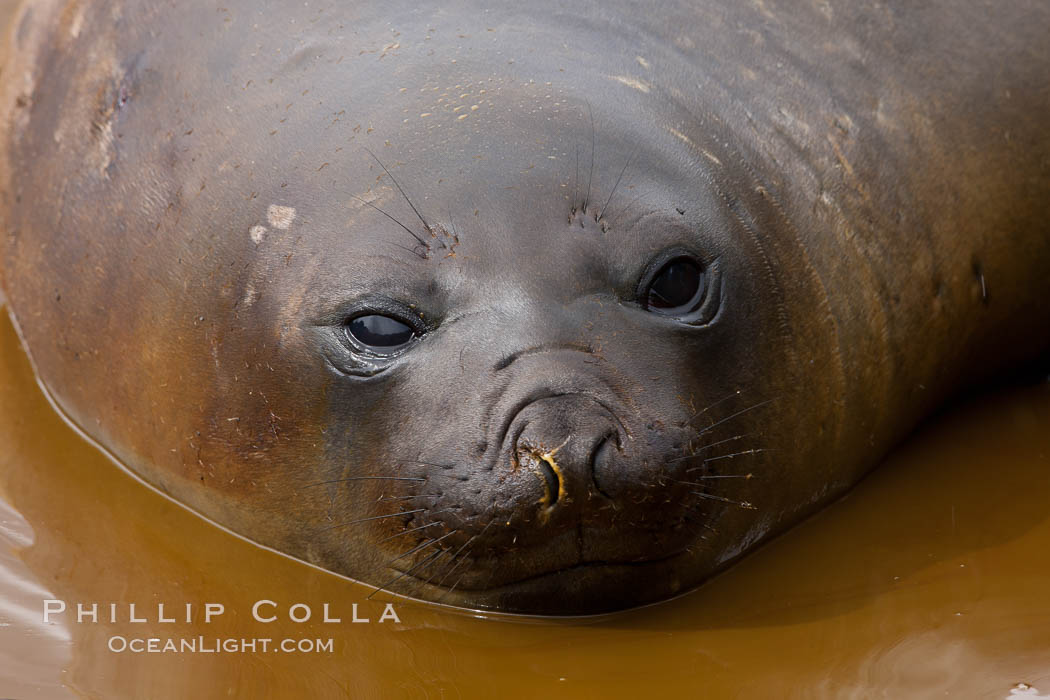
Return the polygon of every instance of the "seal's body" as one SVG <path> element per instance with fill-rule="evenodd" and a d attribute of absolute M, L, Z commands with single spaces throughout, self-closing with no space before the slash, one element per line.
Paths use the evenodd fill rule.
<path fill-rule="evenodd" d="M 982 3 L 678 2 L 659 6 L 546 2 L 492 9 L 462 1 L 433 10 L 413 4 L 234 2 L 218 7 L 141 3 L 30 2 L 15 25 L 4 77 L 2 288 L 43 382 L 71 418 L 142 477 L 200 512 L 264 544 L 390 590 L 464 606 L 542 613 L 597 612 L 657 600 L 696 585 L 727 562 L 847 489 L 920 419 L 962 383 L 1035 356 L 1050 343 L 1050 313 L 1042 302 L 1050 284 L 1049 8 L 1034 0 L 991 9 Z"/>

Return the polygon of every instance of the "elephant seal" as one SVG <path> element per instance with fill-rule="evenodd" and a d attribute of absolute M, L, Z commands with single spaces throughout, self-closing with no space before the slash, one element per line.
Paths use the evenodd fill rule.
<path fill-rule="evenodd" d="M 684 591 L 843 492 L 951 392 L 1044 351 L 1050 343 L 1050 140 L 1047 135 L 1050 8 L 1035 0 L 994 8 L 978 2 L 699 1 L 663 3 L 658 12 L 630 2 L 446 3 L 228 2 L 214 5 L 48 0 L 26 4 L 13 28 L 4 81 L 2 288 L 41 379 L 68 417 L 137 474 L 196 511 L 260 543 L 387 591 L 468 608 L 547 614 L 597 613 L 657 601 Z"/>

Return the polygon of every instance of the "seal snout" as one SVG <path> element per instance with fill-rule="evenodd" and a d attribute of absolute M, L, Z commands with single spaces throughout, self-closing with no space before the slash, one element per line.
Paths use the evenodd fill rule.
<path fill-rule="evenodd" d="M 603 405 L 584 395 L 570 394 L 538 400 L 525 407 L 515 420 L 522 428 L 512 431 L 511 469 L 533 471 L 542 488 L 542 494 L 537 503 L 543 523 L 554 512 L 581 508 L 594 498 L 608 498 L 599 486 L 598 470 L 612 468 L 621 439 L 618 422 Z"/>

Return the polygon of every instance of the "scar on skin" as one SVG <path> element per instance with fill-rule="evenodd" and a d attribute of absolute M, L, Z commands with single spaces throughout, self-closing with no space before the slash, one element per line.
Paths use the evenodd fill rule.
<path fill-rule="evenodd" d="M 714 155 L 705 149 L 699 148 L 689 137 L 675 129 L 668 127 L 668 131 L 673 135 L 689 145 L 698 149 L 701 153 L 703 155 L 717 165 L 721 166 L 722 162 Z"/>
<path fill-rule="evenodd" d="M 268 207 L 267 214 L 267 218 L 270 225 L 278 229 L 288 229 L 295 218 L 296 210 L 292 207 L 273 204 Z"/>
<path fill-rule="evenodd" d="M 250 307 L 254 303 L 255 297 L 255 290 L 253 285 L 250 281 L 246 286 L 245 293 L 242 302 L 245 307 Z"/>
<path fill-rule="evenodd" d="M 267 231 L 266 227 L 259 225 L 254 225 L 249 230 L 249 234 L 252 241 L 257 245 L 262 241 Z"/>
<path fill-rule="evenodd" d="M 673 128 L 668 128 L 669 133 L 670 133 L 684 142 L 691 146 L 695 145 L 690 138 L 683 133 Z"/>
<path fill-rule="evenodd" d="M 636 89 L 644 93 L 650 93 L 650 86 L 649 84 L 634 78 L 627 76 L 608 76 L 613 80 L 632 88 Z"/>
<path fill-rule="evenodd" d="M 717 165 L 721 166 L 722 162 L 715 156 L 706 150 L 705 149 L 701 149 L 702 154 Z"/>
<path fill-rule="evenodd" d="M 85 8 L 82 6 L 77 6 L 74 16 L 70 25 L 69 33 L 72 39 L 78 38 L 82 28 L 84 20 Z"/>

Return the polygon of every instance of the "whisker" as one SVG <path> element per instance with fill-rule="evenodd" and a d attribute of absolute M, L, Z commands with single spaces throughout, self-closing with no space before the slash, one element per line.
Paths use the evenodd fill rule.
<path fill-rule="evenodd" d="M 451 587 L 435 601 L 439 603 L 447 596 L 451 594 L 461 581 L 467 572 L 465 571 L 459 577 Z"/>
<path fill-rule="evenodd" d="M 446 597 L 452 593 L 469 571 L 464 571 L 456 580 L 451 587 L 446 590 L 442 595 L 437 598 L 435 602 L 442 602 Z M 486 585 L 492 580 L 495 570 L 493 570 L 487 580 Z M 440 586 L 448 574 L 445 574 L 436 586 Z M 449 574 L 456 569 L 459 565 L 458 563 L 452 570 L 448 572 Z M 460 564 L 468 560 L 465 558 L 460 560 Z"/>
<path fill-rule="evenodd" d="M 757 449 L 752 449 L 724 455 L 707 458 L 704 460 L 704 464 L 715 461 L 733 458 L 740 456 L 750 455 L 773 451 L 769 448 L 755 448 Z"/>
<path fill-rule="evenodd" d="M 375 595 L 386 589 L 401 579 L 411 574 L 418 569 L 424 566 L 443 554 L 446 550 L 440 550 L 418 563 L 398 576 L 377 588 L 373 592 L 366 596 L 366 600 L 370 600 Z"/>
<path fill-rule="evenodd" d="M 610 223 L 611 226 L 615 226 L 632 205 L 640 199 L 652 193 L 652 189 L 638 195 L 629 201 Z"/>
<path fill-rule="evenodd" d="M 349 481 L 364 480 L 387 480 L 410 481 L 427 481 L 424 478 L 410 477 L 372 476 L 363 476 L 359 477 L 348 477 L 339 479 L 322 481 L 305 485 L 303 488 L 308 488 L 316 486 L 337 483 L 341 483 Z"/>
<path fill-rule="evenodd" d="M 691 492 L 694 494 L 702 497 L 703 498 L 726 503 L 750 510 L 758 510 L 755 506 L 749 502 L 745 501 L 738 501 L 724 497 L 702 492 Z"/>
<path fill-rule="evenodd" d="M 600 220 L 612 199 L 620 183 L 625 172 L 637 151 L 637 146 L 635 151 L 629 156 L 615 183 L 605 204 L 599 214 L 598 219 Z"/>
<path fill-rule="evenodd" d="M 426 580 L 421 582 L 421 586 L 427 586 L 430 582 L 440 571 L 436 569 Z M 449 552 L 449 550 L 445 550 L 445 554 Z M 448 561 L 453 561 L 454 557 Z"/>
<path fill-rule="evenodd" d="M 401 554 L 387 561 L 381 568 L 387 568 L 391 564 L 399 560 L 416 552 L 434 545 L 437 542 L 437 538 L 431 538 Z"/>
<path fill-rule="evenodd" d="M 454 249 L 459 241 L 458 232 L 456 229 L 450 207 L 447 208 L 449 225 L 451 228 L 453 239 L 451 247 L 445 245 L 442 240 L 442 247 L 450 251 L 450 255 L 454 253 Z"/>
<path fill-rule="evenodd" d="M 742 434 L 707 444 L 694 451 L 694 456 L 700 452 L 716 446 L 751 436 L 751 434 Z"/>
<path fill-rule="evenodd" d="M 707 444 L 693 451 L 691 454 L 676 458 L 668 461 L 668 463 L 675 463 L 692 459 L 698 456 L 700 452 L 715 446 L 740 439 L 750 436 L 750 434 L 743 434 L 728 438 Z"/>
<path fill-rule="evenodd" d="M 743 414 L 772 402 L 775 399 L 769 399 L 736 412 L 717 422 L 698 431 L 698 435 L 701 435 L 730 420 Z"/>
<path fill-rule="evenodd" d="M 427 258 L 419 252 L 418 249 L 413 249 L 406 246 L 388 241 L 387 244 L 394 246 L 404 251 L 421 258 L 425 260 Z"/>
<path fill-rule="evenodd" d="M 695 419 L 715 407 L 741 394 L 741 390 L 737 389 L 732 393 L 718 400 L 693 414 L 688 420 L 690 423 Z"/>
<path fill-rule="evenodd" d="M 454 464 L 442 464 L 434 463 L 423 461 L 417 461 L 410 463 L 419 466 L 430 466 L 445 469 L 450 469 L 454 467 Z"/>
<path fill-rule="evenodd" d="M 577 142 L 575 145 L 575 157 L 576 155 L 575 169 L 574 186 L 572 208 L 572 214 L 577 211 L 579 175 L 579 147 Z"/>
<path fill-rule="evenodd" d="M 425 511 L 425 508 L 420 508 L 412 510 L 374 516 L 366 517 L 343 523 L 338 524 L 321 530 L 320 532 L 327 532 L 331 530 L 340 528 L 364 522 L 399 516 L 412 514 Z"/>
<path fill-rule="evenodd" d="M 447 565 L 451 565 L 454 560 L 474 541 L 484 533 L 493 522 L 491 519 L 481 531 L 470 538 L 460 547 L 449 561 Z M 447 577 L 461 564 L 467 560 L 463 558 L 458 565 L 447 571 L 435 585 L 440 586 Z"/>
<path fill-rule="evenodd" d="M 416 494 L 418 495 L 395 496 L 382 496 L 378 498 L 376 502 L 399 500 L 405 500 L 428 497 L 438 497 L 442 494 Z"/>
<path fill-rule="evenodd" d="M 403 189 L 380 159 L 370 150 L 366 148 L 364 149 L 370 154 L 383 169 L 397 188 L 422 223 L 426 231 L 430 232 L 432 229 L 415 206 L 408 197 Z"/>
<path fill-rule="evenodd" d="M 459 555 L 459 550 L 445 565 L 444 574 L 434 585 L 439 588 L 444 580 L 469 559 L 466 558 L 460 559 L 457 563 L 456 560 Z M 454 566 L 452 562 L 456 562 Z"/>
<path fill-rule="evenodd" d="M 447 212 L 450 226 L 452 230 L 452 233 L 454 237 L 458 238 L 458 233 L 455 226 L 450 207 L 447 207 Z"/>
<path fill-rule="evenodd" d="M 440 522 L 433 522 L 400 532 L 377 541 L 377 545 L 392 539 L 408 534 L 441 524 Z"/>
<path fill-rule="evenodd" d="M 586 197 L 583 202 L 583 209 L 585 212 L 590 200 L 591 186 L 593 178 L 595 154 L 595 131 L 592 108 L 588 100 L 587 104 L 590 119 L 591 133 L 591 152 L 590 169 Z"/>
<path fill-rule="evenodd" d="M 355 195 L 350 195 L 354 198 L 379 212 L 401 227 L 423 246 L 429 249 L 427 242 L 417 234 L 393 216 L 374 204 Z M 425 259 L 425 255 L 416 254 Z"/>
<path fill-rule="evenodd" d="M 697 480 L 726 479 L 740 479 L 749 480 L 755 477 L 751 472 L 747 474 L 725 475 L 707 475 L 695 477 Z M 675 480 L 679 483 L 694 486 L 704 486 L 704 484 L 689 481 Z"/>
<path fill-rule="evenodd" d="M 411 549 L 388 561 L 384 566 L 388 566 L 394 562 L 421 550 L 434 546 L 453 534 L 459 530 L 455 530 L 437 538 L 433 538 Z"/>
<path fill-rule="evenodd" d="M 390 560 L 384 564 L 381 564 L 370 569 L 361 579 L 363 581 L 371 577 L 372 574 L 381 572 L 387 569 L 394 562 L 403 557 L 413 553 L 434 543 L 436 538 L 430 538 L 416 547 Z M 414 528 L 413 530 L 425 529 L 425 528 L 439 523 L 434 522 L 419 528 Z M 394 537 L 394 536 L 379 541 L 375 544 L 378 544 Z M 405 531 L 397 535 L 405 534 L 411 531 Z"/>
<path fill-rule="evenodd" d="M 414 576 L 416 589 L 418 590 L 429 584 L 430 581 L 436 573 L 436 570 L 431 576 L 424 580 Z M 447 555 L 450 551 L 446 550 L 441 550 L 440 555 L 432 559 L 429 563 L 433 569 L 437 567 L 436 563 L 443 555 Z"/>

